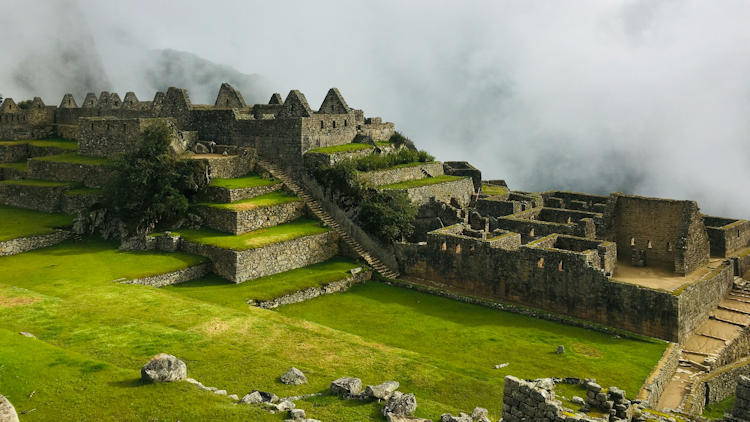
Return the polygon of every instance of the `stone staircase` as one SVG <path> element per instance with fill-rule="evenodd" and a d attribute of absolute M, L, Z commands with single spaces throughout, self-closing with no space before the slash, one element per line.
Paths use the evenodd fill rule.
<path fill-rule="evenodd" d="M 300 197 L 304 201 L 315 216 L 337 232 L 342 239 L 360 256 L 371 266 L 383 276 L 392 279 L 396 278 L 400 275 L 391 269 L 376 257 L 371 254 L 346 232 L 336 220 L 327 213 L 316 199 L 315 199 L 302 188 L 284 171 L 272 164 L 264 161 L 259 161 L 258 164 L 267 170 L 276 178 L 281 180 L 287 188 L 291 190 Z"/>
<path fill-rule="evenodd" d="M 702 323 L 689 338 L 680 345 L 681 349 L 679 366 L 675 374 L 666 386 L 660 398 L 657 408 L 661 410 L 669 410 L 682 411 L 686 399 L 691 392 L 695 381 L 718 367 L 716 358 L 737 340 L 750 323 L 750 282 L 736 276 L 733 289 L 716 307 L 707 320 Z"/>

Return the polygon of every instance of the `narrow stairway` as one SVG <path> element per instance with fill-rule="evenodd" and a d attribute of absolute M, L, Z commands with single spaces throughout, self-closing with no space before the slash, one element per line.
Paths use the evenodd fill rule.
<path fill-rule="evenodd" d="M 265 161 L 259 161 L 259 164 L 266 169 L 275 177 L 280 180 L 306 203 L 310 210 L 322 221 L 338 233 L 341 238 L 360 256 L 372 267 L 383 276 L 392 279 L 396 278 L 400 275 L 391 269 L 376 257 L 372 255 L 368 252 L 339 225 L 324 209 L 316 199 L 315 199 L 296 183 L 287 173 L 276 166 Z"/>

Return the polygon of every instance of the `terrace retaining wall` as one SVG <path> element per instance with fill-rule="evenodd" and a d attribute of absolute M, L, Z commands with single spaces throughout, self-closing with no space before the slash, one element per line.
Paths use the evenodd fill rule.
<path fill-rule="evenodd" d="M 247 199 L 276 191 L 282 188 L 283 184 L 280 182 L 270 185 L 242 188 L 224 188 L 213 186 L 207 186 L 205 197 L 206 202 L 228 203 L 244 199 Z"/>
<path fill-rule="evenodd" d="M 301 200 L 293 202 L 268 206 L 259 207 L 252 209 L 238 211 L 208 206 L 203 206 L 197 207 L 197 211 L 205 220 L 205 225 L 213 229 L 233 234 L 241 234 L 256 230 L 281 224 L 294 220 L 301 217 L 305 214 L 305 204 Z"/>
<path fill-rule="evenodd" d="M 0 256 L 13 255 L 58 244 L 71 237 L 71 231 L 59 230 L 52 233 L 18 238 L 0 242 Z"/>
<path fill-rule="evenodd" d="M 416 204 L 421 205 L 429 203 L 431 198 L 448 203 L 454 199 L 463 207 L 468 205 L 474 192 L 474 186 L 471 178 L 466 177 L 461 179 L 406 189 L 407 194 L 410 200 Z"/>
<path fill-rule="evenodd" d="M 69 186 L 34 186 L 14 184 L 4 184 L 0 183 L 0 202 L 1 204 L 47 212 L 59 212 L 61 209 L 61 203 L 64 190 L 69 189 Z"/>
<path fill-rule="evenodd" d="M 734 394 L 738 383 L 738 379 L 741 375 L 750 376 L 750 356 L 731 364 L 717 369 L 697 379 L 694 383 L 690 393 L 683 402 L 682 407 L 683 412 L 690 415 L 701 415 L 705 409 L 706 405 L 721 401 L 729 397 Z"/>
<path fill-rule="evenodd" d="M 406 167 L 402 167 L 380 170 L 364 172 L 360 172 L 357 176 L 359 180 L 372 186 L 379 186 L 402 182 L 406 181 L 422 179 L 426 177 L 425 172 L 433 177 L 443 175 L 444 171 L 442 163 L 424 163 L 418 165 Z"/>
<path fill-rule="evenodd" d="M 675 374 L 678 367 L 681 353 L 679 346 L 675 343 L 670 343 L 655 367 L 644 383 L 637 396 L 645 405 L 652 408 L 656 406 L 666 386 Z"/>
<path fill-rule="evenodd" d="M 371 279 L 372 275 L 372 270 L 366 270 L 350 276 L 342 280 L 338 280 L 333 282 L 324 284 L 319 287 L 312 287 L 297 291 L 271 300 L 259 301 L 252 300 L 248 301 L 249 305 L 260 307 L 266 309 L 273 309 L 285 305 L 306 301 L 319 296 L 345 291 L 353 285 L 361 283 Z"/>
<path fill-rule="evenodd" d="M 200 264 L 183 269 L 167 273 L 151 276 L 127 280 L 120 282 L 123 284 L 138 284 L 159 287 L 181 283 L 193 280 L 204 276 L 210 272 L 211 268 L 211 264 L 208 261 Z"/>
<path fill-rule="evenodd" d="M 726 261 L 721 263 L 719 267 L 697 281 L 690 284 L 680 291 L 675 292 L 679 295 L 679 324 L 680 342 L 686 340 L 690 333 L 709 317 L 718 304 L 728 295 L 732 288 L 734 279 L 732 266 Z"/>
<path fill-rule="evenodd" d="M 29 178 L 42 180 L 65 181 L 79 182 L 83 183 L 85 187 L 99 188 L 104 186 L 110 176 L 110 170 L 106 165 L 100 164 L 83 164 L 30 159 L 28 163 L 29 167 Z"/>

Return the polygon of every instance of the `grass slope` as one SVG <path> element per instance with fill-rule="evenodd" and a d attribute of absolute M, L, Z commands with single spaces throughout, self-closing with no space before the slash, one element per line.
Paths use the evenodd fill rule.
<path fill-rule="evenodd" d="M 7 146 L 27 144 L 38 147 L 51 147 L 74 151 L 77 150 L 77 142 L 73 140 L 57 139 L 45 139 L 43 140 L 24 140 L 16 141 L 4 140 L 0 140 L 0 146 Z"/>
<path fill-rule="evenodd" d="M 108 160 L 104 158 L 87 156 L 74 153 L 67 153 L 69 154 L 52 155 L 32 158 L 34 160 L 41 161 L 88 165 L 102 165 L 107 164 Z"/>
<path fill-rule="evenodd" d="M 509 190 L 505 187 L 497 185 L 486 184 L 482 184 L 482 193 L 487 195 L 496 196 L 500 196 L 506 194 Z"/>
<path fill-rule="evenodd" d="M 0 241 L 4 241 L 16 238 L 53 233 L 55 228 L 69 226 L 73 224 L 73 215 L 47 213 L 8 206 L 0 205 L 0 237 Z"/>
<path fill-rule="evenodd" d="M 0 327 L 12 333 L 0 332 L 0 394 L 8 394 L 20 410 L 38 409 L 25 416 L 25 420 L 277 420 L 283 420 L 285 415 L 271 415 L 231 404 L 229 400 L 181 383 L 141 386 L 137 371 L 154 353 L 172 353 L 187 362 L 189 375 L 207 384 L 241 395 L 258 388 L 286 396 L 325 391 L 332 380 L 342 376 L 359 376 L 365 384 L 395 379 L 401 382 L 401 391 L 416 393 L 419 403 L 417 416 L 435 419 L 444 412 L 470 411 L 475 406 L 487 407 L 493 420 L 500 418 L 503 374 L 510 373 L 520 376 L 595 376 L 604 384 L 616 384 L 632 391 L 659 357 L 666 344 L 615 338 L 594 332 L 459 303 L 408 290 L 372 283 L 343 294 L 327 296 L 277 312 L 244 306 L 223 306 L 210 300 L 221 295 L 207 294 L 209 301 L 180 292 L 178 288 L 165 289 L 116 283 L 112 280 L 145 276 L 193 265 L 202 258 L 181 254 L 118 252 L 114 243 L 88 240 L 0 258 Z M 377 413 L 383 405 L 322 396 L 296 402 L 312 418 L 328 421 L 383 420 Z M 306 372 L 309 385 L 285 386 L 277 378 L 292 365 Z M 17 336 L 18 331 L 32 331 L 40 340 Z M 511 366 L 494 371 L 489 365 L 509 361 Z M 564 344 L 569 352 L 555 356 L 556 344 Z M 340 325 L 335 329 L 315 322 Z"/>
<path fill-rule="evenodd" d="M 256 174 L 250 174 L 237 178 L 215 178 L 210 181 L 209 186 L 210 186 L 228 189 L 238 189 L 272 185 L 280 183 L 280 180 L 263 178 Z"/>
<path fill-rule="evenodd" d="M 63 182 L 47 180 L 27 179 L 23 179 L 21 180 L 4 180 L 0 181 L 0 184 L 7 185 L 27 186 L 44 187 L 72 187 L 77 183 L 71 182 Z"/>
<path fill-rule="evenodd" d="M 202 203 L 197 205 L 234 211 L 244 211 L 262 207 L 266 207 L 288 203 L 302 201 L 298 196 L 281 191 L 277 191 L 247 199 L 240 200 L 230 203 Z"/>
<path fill-rule="evenodd" d="M 179 234 L 186 240 L 228 249 L 239 250 L 255 249 L 275 243 L 291 240 L 306 236 L 323 233 L 331 229 L 322 226 L 318 221 L 305 218 L 301 218 L 291 222 L 253 231 L 239 235 L 234 235 L 208 229 L 192 230 L 180 230 Z"/>
<path fill-rule="evenodd" d="M 382 190 L 396 190 L 407 189 L 431 185 L 454 181 L 461 179 L 463 178 L 459 176 L 442 175 L 438 176 L 406 181 L 387 185 L 378 186 L 377 189 Z"/>
<path fill-rule="evenodd" d="M 350 275 L 349 270 L 360 266 L 351 259 L 342 257 L 335 257 L 327 261 L 242 283 L 236 284 L 214 275 L 209 276 L 193 281 L 172 286 L 165 288 L 178 293 L 201 300 L 233 308 L 243 309 L 249 306 L 245 303 L 250 299 L 261 300 L 269 300 L 310 287 L 318 287 L 324 284 L 343 279 Z"/>
<path fill-rule="evenodd" d="M 26 161 L 20 161 L 22 162 L 4 163 L 0 163 L 0 168 L 8 168 L 24 172 L 28 172 L 28 162 Z"/>
<path fill-rule="evenodd" d="M 314 153 L 333 154 L 338 153 L 360 151 L 374 148 L 370 145 L 361 143 L 349 143 L 347 144 L 338 145 L 327 147 L 315 148 L 308 151 L 310 153 Z"/>

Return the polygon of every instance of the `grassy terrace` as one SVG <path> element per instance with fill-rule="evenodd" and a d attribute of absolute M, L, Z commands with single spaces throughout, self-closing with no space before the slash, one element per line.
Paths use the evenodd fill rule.
<path fill-rule="evenodd" d="M 69 196 L 86 195 L 99 195 L 103 194 L 103 189 L 99 188 L 80 187 L 80 188 L 71 189 L 64 192 L 64 194 Z"/>
<path fill-rule="evenodd" d="M 65 420 L 225 420 L 282 421 L 286 415 L 272 415 L 254 406 L 233 405 L 230 400 L 183 383 L 144 385 L 139 382 L 139 369 L 154 353 L 172 353 L 188 363 L 188 376 L 240 396 L 255 388 L 286 396 L 326 391 L 331 380 L 343 376 L 359 376 L 365 384 L 395 379 L 401 382 L 401 391 L 416 393 L 419 403 L 417 416 L 435 419 L 444 412 L 471 411 L 475 405 L 487 407 L 494 421 L 500 417 L 503 375 L 512 374 L 523 377 L 556 376 L 594 376 L 604 385 L 619 385 L 633 395 L 666 346 L 663 342 L 627 339 L 484 308 L 377 283 L 367 283 L 342 294 L 332 295 L 270 311 L 244 305 L 255 283 L 289 285 L 299 278 L 318 279 L 339 276 L 351 263 L 331 261 L 317 266 L 318 274 L 309 275 L 296 269 L 276 278 L 265 278 L 235 286 L 205 283 L 159 289 L 147 286 L 120 284 L 112 280 L 145 276 L 181 269 L 199 262 L 201 258 L 183 254 L 117 252 L 115 243 L 87 240 L 0 258 L 0 391 L 21 411 L 36 410 L 23 416 L 28 421 Z M 379 413 L 382 404 L 341 400 L 327 395 L 295 402 L 312 418 L 328 421 L 383 420 Z M 281 384 L 277 378 L 292 365 L 306 372 L 310 384 L 293 387 Z M 554 354 L 558 343 L 567 346 L 565 355 Z M 38 336 L 38 340 L 17 335 L 26 330 Z M 509 361 L 510 366 L 496 371 L 492 365 Z"/>
<path fill-rule="evenodd" d="M 0 181 L 0 185 L 11 185 L 24 186 L 47 187 L 71 187 L 77 184 L 73 182 L 62 182 L 46 180 L 28 179 L 24 179 L 22 180 L 4 180 Z"/>
<path fill-rule="evenodd" d="M 488 195 L 503 195 L 507 193 L 508 192 L 508 188 L 501 186 L 498 185 L 482 184 L 482 193 Z"/>
<path fill-rule="evenodd" d="M 281 181 L 274 179 L 265 179 L 256 174 L 249 174 L 245 176 L 237 178 L 218 178 L 212 179 L 209 185 L 215 187 L 229 189 L 233 189 L 248 188 L 278 184 Z"/>
<path fill-rule="evenodd" d="M 443 175 L 439 176 L 407 181 L 391 184 L 379 186 L 376 189 L 383 190 L 387 189 L 394 190 L 409 189 L 419 187 L 454 181 L 464 178 L 459 176 Z"/>
<path fill-rule="evenodd" d="M 108 160 L 104 158 L 81 155 L 74 153 L 68 153 L 70 154 L 53 155 L 33 158 L 33 160 L 53 162 L 76 164 L 91 165 L 102 165 L 107 164 Z"/>
<path fill-rule="evenodd" d="M 178 233 L 186 240 L 198 243 L 205 244 L 227 249 L 240 250 L 246 250 L 258 248 L 275 243 L 296 239 L 301 237 L 323 233 L 331 229 L 322 226 L 318 221 L 305 218 L 301 218 L 291 222 L 238 235 L 234 235 L 208 229 L 194 230 L 182 230 Z"/>
<path fill-rule="evenodd" d="M 4 163 L 0 163 L 0 168 L 8 168 L 24 172 L 28 172 L 28 161 L 20 161 L 22 162 Z"/>
<path fill-rule="evenodd" d="M 197 280 L 168 287 L 172 291 L 207 302 L 238 309 L 248 308 L 246 302 L 251 299 L 260 300 L 269 300 L 310 287 L 318 287 L 324 284 L 343 279 L 350 276 L 349 270 L 360 266 L 351 259 L 342 257 L 335 257 L 327 261 L 302 268 L 296 269 L 238 284 L 230 282 L 217 276 L 211 275 Z"/>
<path fill-rule="evenodd" d="M 7 145 L 17 145 L 26 144 L 38 147 L 52 147 L 74 151 L 77 149 L 77 142 L 73 140 L 57 139 L 45 139 L 43 140 L 31 140 L 9 141 L 0 141 L 0 146 Z"/>
<path fill-rule="evenodd" d="M 46 234 L 54 232 L 55 228 L 70 226 L 73 222 L 73 216 L 62 214 L 57 214 L 47 213 L 0 205 L 0 237 L 0 241 L 4 241 L 16 238 L 29 236 Z"/>
<path fill-rule="evenodd" d="M 202 203 L 197 205 L 233 211 L 245 211 L 263 207 L 267 207 L 282 204 L 301 201 L 300 197 L 281 191 L 277 191 L 251 198 L 237 201 L 230 203 Z"/>
<path fill-rule="evenodd" d="M 331 154 L 358 151 L 372 149 L 374 148 L 370 145 L 361 143 L 347 143 L 349 144 L 338 145 L 327 147 L 315 148 L 308 151 L 310 153 L 316 153 Z"/>

